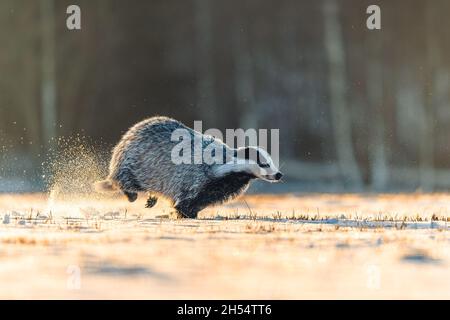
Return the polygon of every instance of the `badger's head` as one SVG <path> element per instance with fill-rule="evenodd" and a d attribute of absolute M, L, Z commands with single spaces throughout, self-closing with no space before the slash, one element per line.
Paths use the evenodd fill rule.
<path fill-rule="evenodd" d="M 258 147 L 244 147 L 233 150 L 233 153 L 231 157 L 227 157 L 226 163 L 217 167 L 216 170 L 216 174 L 220 176 L 233 172 L 237 173 L 241 172 L 266 181 L 273 182 L 279 182 L 283 175 L 276 166 L 268 152 L 262 148 Z"/>

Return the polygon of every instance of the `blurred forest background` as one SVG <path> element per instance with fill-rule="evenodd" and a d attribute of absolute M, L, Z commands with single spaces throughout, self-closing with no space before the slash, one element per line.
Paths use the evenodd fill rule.
<path fill-rule="evenodd" d="M 81 134 L 100 142 L 108 150 L 128 127 L 146 117 L 158 114 L 174 117 L 192 127 L 194 120 L 203 120 L 203 128 L 280 128 L 280 162 L 286 175 L 285 189 L 323 191 L 367 190 L 382 191 L 421 189 L 429 191 L 450 188 L 450 53 L 449 22 L 450 0 L 398 0 L 394 1 L 334 0 L 229 0 L 225 1 L 197 0 L 170 1 L 166 0 L 95 0 L 0 0 L 0 191 L 29 191 L 42 189 L 42 164 L 52 137 Z M 382 30 L 366 29 L 367 7 L 372 4 L 380 5 Z M 81 30 L 68 30 L 66 9 L 71 3 L 81 6 Z"/>

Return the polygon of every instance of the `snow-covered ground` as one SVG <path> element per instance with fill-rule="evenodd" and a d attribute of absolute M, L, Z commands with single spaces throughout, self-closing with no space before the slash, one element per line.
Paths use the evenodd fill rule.
<path fill-rule="evenodd" d="M 0 195 L 0 298 L 140 298 L 144 299 L 185 298 L 292 298 L 450 298 L 450 194 L 344 195 L 331 194 L 246 196 L 227 205 L 207 209 L 195 220 L 171 220 L 166 217 L 172 209 L 162 200 L 152 209 L 144 209 L 145 197 L 130 205 L 123 197 L 107 199 L 84 197 L 59 200 L 40 194 L 26 195 Z"/>

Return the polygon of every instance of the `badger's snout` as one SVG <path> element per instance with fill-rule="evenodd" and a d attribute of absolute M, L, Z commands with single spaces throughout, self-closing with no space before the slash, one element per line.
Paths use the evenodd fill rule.
<path fill-rule="evenodd" d="M 264 179 L 271 182 L 276 182 L 280 181 L 283 176 L 284 175 L 280 172 L 275 173 L 277 174 L 267 175 L 262 178 Z"/>

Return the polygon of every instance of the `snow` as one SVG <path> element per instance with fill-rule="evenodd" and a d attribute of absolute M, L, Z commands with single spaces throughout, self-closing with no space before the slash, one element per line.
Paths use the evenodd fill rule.
<path fill-rule="evenodd" d="M 449 194 L 414 194 L 360 195 L 356 194 L 250 195 L 244 197 L 250 208 L 240 199 L 224 206 L 209 208 L 196 220 L 171 220 L 157 216 L 167 216 L 171 209 L 165 201 L 159 201 L 153 209 L 145 209 L 145 197 L 141 197 L 136 203 L 130 204 L 122 197 L 101 199 L 97 198 L 49 199 L 44 194 L 15 195 L 0 195 L 0 281 L 0 298 L 136 298 L 140 299 L 189 298 L 243 298 L 256 298 L 450 298 L 450 273 Z"/>

